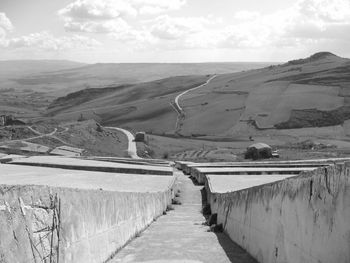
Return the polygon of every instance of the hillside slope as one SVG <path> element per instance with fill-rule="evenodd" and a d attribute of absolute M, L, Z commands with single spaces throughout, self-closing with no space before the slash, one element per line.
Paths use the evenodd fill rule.
<path fill-rule="evenodd" d="M 298 128 L 337 125 L 342 124 L 348 117 L 348 110 L 349 102 L 348 97 L 350 89 L 350 60 L 341 58 L 329 53 L 318 53 L 308 58 L 290 62 L 281 65 L 235 74 L 220 75 L 204 88 L 187 95 L 183 100 L 186 116 L 182 129 L 182 134 L 198 133 L 209 135 L 245 133 L 249 125 L 261 130 L 266 129 Z M 330 114 L 319 115 L 318 120 L 314 120 L 315 114 L 310 115 L 310 109 L 325 113 L 333 111 L 344 116 L 335 121 L 327 121 Z M 307 121 L 310 117 L 314 121 Z M 219 120 L 214 116 L 220 116 Z M 299 114 L 295 114 L 297 110 Z"/>
<path fill-rule="evenodd" d="M 184 110 L 184 117 L 180 120 L 178 133 L 184 136 L 206 137 L 215 136 L 246 136 L 250 133 L 287 129 L 343 125 L 350 116 L 350 60 L 323 51 L 305 59 L 296 60 L 280 65 L 236 73 L 219 75 L 207 85 L 187 93 L 180 99 L 180 103 Z M 120 88 L 116 87 L 115 90 L 103 90 L 92 99 L 83 101 L 73 100 L 75 104 L 61 108 L 57 103 L 51 104 L 49 112 L 59 119 L 73 119 L 82 114 L 87 118 L 96 118 L 103 123 L 110 125 L 126 127 L 135 130 L 142 130 L 158 134 L 175 134 L 175 125 L 178 120 L 176 112 L 172 105 L 176 96 L 185 90 L 205 82 L 210 76 L 195 76 L 177 77 Z"/>
<path fill-rule="evenodd" d="M 155 81 L 132 85 L 126 85 L 97 89 L 88 89 L 69 94 L 65 97 L 56 99 L 49 107 L 47 111 L 47 116 L 53 116 L 58 120 L 76 120 L 80 118 L 88 119 L 92 118 L 100 122 L 104 125 L 113 126 L 120 126 L 130 128 L 134 130 L 143 130 L 157 133 L 174 132 L 177 114 L 172 104 L 176 95 L 186 90 L 197 86 L 205 82 L 210 76 L 188 76 L 172 77 Z"/>
<path fill-rule="evenodd" d="M 18 60 L 14 61 L 0 61 L 0 114 L 11 114 L 23 119 L 31 120 L 40 116 L 50 103 L 59 97 L 64 97 L 68 94 L 87 89 L 111 87 L 111 88 L 129 84 L 141 83 L 175 76 L 190 75 L 202 75 L 220 73 L 236 72 L 252 68 L 258 68 L 269 64 L 266 63 L 188 63 L 184 64 L 178 63 L 142 63 L 124 64 L 113 63 L 105 64 L 101 63 L 97 64 L 85 64 L 71 61 L 51 60 Z M 81 100 L 76 103 L 79 104 L 83 102 Z M 93 94 L 97 95 L 98 91 Z"/>
<path fill-rule="evenodd" d="M 0 76 L 6 78 L 4 77 L 10 78 L 16 76 L 16 77 L 20 76 L 24 76 L 28 74 L 37 74 L 45 72 L 64 70 L 76 68 L 85 66 L 88 64 L 83 63 L 65 60 L 8 60 L 6 61 L 0 61 Z"/>
<path fill-rule="evenodd" d="M 202 75 L 218 73 L 222 74 L 227 73 L 236 72 L 248 69 L 263 67 L 270 64 L 264 63 L 120 63 L 100 63 L 96 64 L 86 65 L 47 72 L 18 76 L 11 79 L 12 84 L 19 88 L 28 88 L 39 91 L 46 91 L 58 96 L 67 95 L 65 94 L 87 88 L 99 88 L 109 86 L 116 86 L 124 84 L 132 84 L 152 81 L 174 76 L 193 75 Z"/>

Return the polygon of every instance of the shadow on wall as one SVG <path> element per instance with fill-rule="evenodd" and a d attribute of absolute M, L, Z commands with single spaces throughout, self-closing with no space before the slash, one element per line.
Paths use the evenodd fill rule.
<path fill-rule="evenodd" d="M 244 249 L 235 243 L 224 233 L 215 233 L 220 244 L 226 254 L 228 259 L 233 263 L 257 263 L 257 261 L 250 256 Z"/>

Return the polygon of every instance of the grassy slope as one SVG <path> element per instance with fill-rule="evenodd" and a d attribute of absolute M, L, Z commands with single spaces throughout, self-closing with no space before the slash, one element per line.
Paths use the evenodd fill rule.
<path fill-rule="evenodd" d="M 346 154 L 349 148 L 350 122 L 349 99 L 350 61 L 328 54 L 322 54 L 308 59 L 290 62 L 282 65 L 237 73 L 219 75 L 209 85 L 188 93 L 180 99 L 180 104 L 184 109 L 186 115 L 179 132 L 186 138 L 174 138 L 150 135 L 145 145 L 139 142 L 139 151 L 151 152 L 153 157 L 160 157 L 202 160 L 229 160 L 233 158 L 232 154 L 242 155 L 246 147 L 252 143 L 249 139 L 251 135 L 255 142 L 262 141 L 280 149 L 281 159 L 314 158 Z M 157 134 L 173 133 L 176 120 L 176 114 L 169 104 L 181 91 L 205 81 L 206 77 L 193 76 L 172 78 L 133 86 L 115 92 L 102 95 L 94 99 L 66 109 L 55 117 L 63 119 L 77 118 L 81 111 L 88 117 L 98 118 L 105 124 L 125 127 L 135 131 L 143 130 Z M 283 144 L 290 145 L 309 139 L 315 140 L 324 144 L 336 145 L 338 150 L 305 150 L 290 148 Z M 287 122 L 291 127 L 306 127 L 299 129 L 276 129 L 275 127 Z M 340 119 L 340 123 L 320 121 L 316 118 Z M 311 126 L 337 125 L 319 128 Z M 343 115 L 338 118 L 333 117 Z"/>
<path fill-rule="evenodd" d="M 237 73 L 219 75 L 206 86 L 186 94 L 180 100 L 180 105 L 185 109 L 185 117 L 180 130 L 181 134 L 187 136 L 232 136 L 247 135 L 248 127 L 246 122 L 252 123 L 259 128 L 268 129 L 279 127 L 281 123 L 290 122 L 290 118 L 312 118 L 316 114 L 311 110 L 347 114 L 347 110 L 338 110 L 348 106 L 348 85 L 350 80 L 349 73 L 346 69 L 350 66 L 350 61 L 333 55 L 321 53 L 303 60 L 292 61 L 281 65 Z M 209 76 L 186 76 L 176 77 L 119 88 L 104 90 L 89 97 L 89 91 L 93 92 L 97 90 L 88 90 L 85 95 L 90 98 L 86 101 L 76 99 L 68 100 L 68 106 L 61 108 L 54 104 L 51 110 L 60 111 L 56 116 L 57 120 L 76 119 L 82 114 L 87 118 L 94 118 L 106 125 L 121 126 L 135 130 L 143 130 L 157 134 L 174 133 L 177 114 L 170 104 L 180 92 L 200 84 L 206 80 Z M 318 114 L 322 116 L 332 116 L 332 114 Z M 304 127 L 309 127 L 315 125 L 310 123 Z M 338 79 L 334 84 L 331 79 Z M 340 120 L 347 120 L 346 116 Z M 294 128 L 293 124 L 288 128 Z"/>
<path fill-rule="evenodd" d="M 316 109 L 322 111 L 331 111 L 348 104 L 347 99 L 343 94 L 348 92 L 347 88 L 350 81 L 350 72 L 345 70 L 350 64 L 349 60 L 331 55 L 327 55 L 316 60 L 307 60 L 300 64 L 289 63 L 279 66 L 246 72 L 219 76 L 203 89 L 197 90 L 185 96 L 181 102 L 185 106 L 186 118 L 181 131 L 185 136 L 195 132 L 208 135 L 224 135 L 231 134 L 239 130 L 243 133 L 247 131 L 240 129 L 243 121 L 254 120 L 260 128 L 272 128 L 277 124 L 288 121 L 293 110 Z M 337 82 L 332 82 L 331 79 L 337 79 Z"/>
<path fill-rule="evenodd" d="M 184 64 L 174 63 L 151 63 L 119 64 L 115 63 L 105 64 L 92 64 L 88 65 L 81 63 L 69 61 L 53 60 L 21 60 L 17 61 L 0 61 L 0 113 L 11 114 L 24 119 L 32 119 L 38 117 L 49 104 L 58 97 L 65 96 L 70 93 L 84 89 L 95 88 L 114 87 L 126 84 L 132 84 L 152 81 L 174 76 L 191 75 L 206 75 L 206 74 L 235 72 L 251 68 L 257 68 L 268 65 L 270 63 L 188 63 Z"/>
<path fill-rule="evenodd" d="M 4 145 L 11 146 L 9 152 L 10 153 L 16 153 L 14 150 L 20 146 L 25 146 L 18 143 L 11 143 L 11 140 L 27 139 L 28 142 L 37 144 L 48 147 L 52 150 L 56 147 L 66 145 L 85 149 L 84 155 L 107 156 L 114 156 L 127 157 L 128 141 L 124 133 L 114 130 L 98 130 L 96 123 L 92 119 L 87 121 L 62 123 L 59 125 L 56 123 L 37 123 L 31 127 L 44 134 L 48 134 L 57 129 L 57 131 L 54 135 L 37 138 L 38 134 L 32 132 L 31 130 L 24 126 L 4 127 L 0 128 L 0 146 Z M 18 153 L 23 154 L 22 152 L 18 152 Z"/>
<path fill-rule="evenodd" d="M 232 153 L 239 154 L 252 142 L 247 138 L 252 135 L 255 141 L 262 141 L 276 146 L 308 139 L 314 139 L 326 144 L 331 143 L 345 150 L 349 145 L 347 137 L 350 133 L 350 106 L 349 101 L 350 63 L 348 59 L 344 59 L 328 54 L 317 56 L 276 66 L 237 73 L 223 74 L 219 75 L 208 85 L 187 94 L 179 100 L 186 114 L 180 130 L 181 135 L 198 138 L 172 138 L 161 136 L 151 136 L 148 148 L 154 151 L 155 157 L 166 155 L 182 158 L 188 157 L 214 159 L 219 151 L 224 159 L 230 159 Z M 142 130 L 147 132 L 161 135 L 174 132 L 177 115 L 170 104 L 178 93 L 205 82 L 208 75 L 190 76 L 174 77 L 127 86 L 94 90 L 85 90 L 56 101 L 49 109 L 49 113 L 55 114 L 55 120 L 77 120 L 82 113 L 85 118 L 93 118 L 105 125 L 124 127 L 136 131 Z M 285 158 L 294 158 L 295 149 L 282 148 Z M 274 129 L 284 123 L 288 123 L 288 128 L 309 127 L 300 129 Z M 318 119 L 330 118 L 339 120 L 339 124 Z M 299 155 L 300 158 L 310 156 L 308 151 Z M 337 125 L 328 127 L 312 128 L 312 126 Z M 333 118 L 340 114 L 341 118 Z M 312 153 L 316 158 L 318 153 Z"/>
<path fill-rule="evenodd" d="M 207 76 L 186 76 L 182 77 L 173 77 L 152 82 L 133 85 L 122 88 L 116 87 L 114 92 L 102 90 L 98 96 L 96 93 L 92 100 L 88 94 L 89 90 L 84 91 L 86 96 L 91 99 L 79 104 L 81 97 L 77 95 L 76 100 L 70 100 L 68 105 L 62 109 L 62 104 L 52 104 L 48 113 L 56 113 L 55 118 L 59 120 L 77 120 L 82 113 L 84 118 L 94 118 L 104 125 L 115 126 L 121 126 L 135 130 L 144 130 L 159 133 L 170 132 L 174 132 L 177 115 L 171 104 L 178 93 L 201 84 L 205 82 L 208 78 Z"/>

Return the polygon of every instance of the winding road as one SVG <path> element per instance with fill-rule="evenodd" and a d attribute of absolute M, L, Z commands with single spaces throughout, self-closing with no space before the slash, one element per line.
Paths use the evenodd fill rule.
<path fill-rule="evenodd" d="M 171 106 L 173 107 L 177 114 L 177 118 L 175 126 L 175 133 L 179 133 L 180 128 L 181 124 L 180 126 L 181 121 L 183 121 L 185 117 L 185 113 L 182 107 L 180 106 L 179 101 L 180 97 L 181 97 L 189 92 L 190 92 L 205 86 L 211 82 L 217 75 L 213 75 L 213 76 L 209 78 L 206 82 L 200 85 L 193 88 L 187 90 L 181 93 L 175 97 L 175 99 L 174 104 L 170 103 Z"/>
<path fill-rule="evenodd" d="M 142 158 L 137 155 L 137 149 L 134 135 L 129 131 L 121 128 L 113 127 L 106 127 L 104 128 L 116 130 L 121 132 L 125 134 L 127 136 L 128 142 L 128 154 L 131 158 L 136 159 L 140 159 Z"/>
<path fill-rule="evenodd" d="M 183 113 L 184 112 L 182 107 L 180 106 L 179 101 L 180 97 L 186 94 L 191 91 L 195 90 L 204 86 L 205 86 L 210 83 L 210 81 L 214 79 L 217 75 L 213 75 L 212 77 L 208 79 L 205 83 L 193 88 L 187 90 L 181 93 L 177 96 L 176 96 L 175 100 L 175 104 L 177 108 L 178 108 L 181 113 Z"/>
<path fill-rule="evenodd" d="M 182 107 L 180 106 L 179 101 L 180 97 L 192 91 L 200 88 L 205 86 L 210 83 L 210 81 L 214 79 L 217 75 L 213 75 L 213 76 L 209 78 L 206 82 L 200 85 L 185 91 L 176 96 L 174 104 L 170 103 L 170 104 L 174 109 L 177 113 L 178 115 L 175 129 L 178 130 L 178 128 L 179 124 L 178 124 L 181 117 L 184 117 L 184 111 Z M 130 132 L 127 130 L 121 128 L 113 127 L 105 127 L 105 128 L 117 130 L 124 133 L 127 136 L 128 140 L 128 154 L 131 158 L 138 159 L 143 159 L 137 155 L 137 149 L 134 135 Z"/>

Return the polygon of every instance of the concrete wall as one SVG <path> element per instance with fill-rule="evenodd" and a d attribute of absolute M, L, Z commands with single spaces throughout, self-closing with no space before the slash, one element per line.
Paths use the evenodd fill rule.
<path fill-rule="evenodd" d="M 155 193 L 125 193 L 91 190 L 84 190 L 61 188 L 53 188 L 42 186 L 7 186 L 1 185 L 0 193 L 0 262 L 70 262 L 74 263 L 85 262 L 104 262 L 129 240 L 149 225 L 152 221 L 166 210 L 167 205 L 171 203 L 172 193 L 171 189 Z"/>
<path fill-rule="evenodd" d="M 267 185 L 234 192 L 216 195 L 217 207 L 213 208 L 218 212 L 218 223 L 222 223 L 225 231 L 230 237 L 234 241 L 244 248 L 261 263 L 271 263 L 275 262 L 286 263 L 350 263 L 350 170 L 344 163 L 326 168 L 320 168 L 311 172 L 304 172 L 300 176 Z"/>

